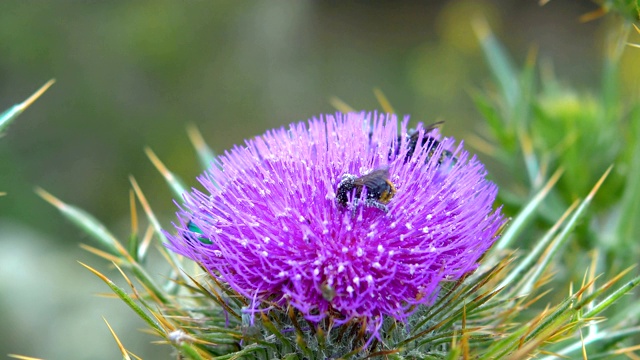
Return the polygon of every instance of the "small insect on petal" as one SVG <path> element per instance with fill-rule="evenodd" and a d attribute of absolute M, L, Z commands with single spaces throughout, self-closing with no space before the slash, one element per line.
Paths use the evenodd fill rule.
<path fill-rule="evenodd" d="M 344 174 L 341 181 L 338 185 L 337 191 L 336 201 L 343 206 L 348 206 L 350 194 L 353 205 L 359 204 L 362 196 L 363 191 L 366 191 L 366 196 L 362 204 L 366 206 L 377 208 L 386 212 L 388 211 L 386 206 L 395 195 L 397 191 L 395 185 L 389 179 L 389 172 L 388 168 L 378 168 L 360 177 L 350 174 Z"/>

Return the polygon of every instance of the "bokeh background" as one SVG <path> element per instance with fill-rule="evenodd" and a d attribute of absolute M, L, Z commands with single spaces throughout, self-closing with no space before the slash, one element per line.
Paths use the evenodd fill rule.
<path fill-rule="evenodd" d="M 154 338 L 137 330 L 144 326 L 121 301 L 95 296 L 109 289 L 75 261 L 80 260 L 117 277 L 115 271 L 77 245 L 91 241 L 33 192 L 36 185 L 93 214 L 118 235 L 126 237 L 129 230 L 129 174 L 136 178 L 163 224 L 169 226 L 174 210 L 170 191 L 143 152 L 145 146 L 151 147 L 172 171 L 180 175 L 188 185 L 195 185 L 199 167 L 185 131 L 187 123 L 196 124 L 211 147 L 219 153 L 253 135 L 322 113 L 335 112 L 329 100 L 334 95 L 357 109 L 380 109 L 372 90 L 380 87 L 400 114 L 411 114 L 414 121 L 445 120 L 444 133 L 460 139 L 471 133 L 482 133 L 483 119 L 474 108 L 468 91 L 484 87 L 491 78 L 470 23 L 483 16 L 520 65 L 534 46 L 542 62 L 551 62 L 559 79 L 587 92 L 599 85 L 606 21 L 578 22 L 579 16 L 598 8 L 592 1 L 552 1 L 541 7 L 536 1 L 468 0 L 405 2 L 384 1 L 324 2 L 264 1 L 218 1 L 56 2 L 8 0 L 0 2 L 0 110 L 22 101 L 52 77 L 58 82 L 19 118 L 0 141 L 0 191 L 8 194 L 0 198 L 0 355 L 15 353 L 53 359 L 119 359 L 119 352 L 101 317 L 105 316 L 130 351 L 149 359 L 175 359 L 168 346 L 149 344 Z M 623 57 L 622 70 L 631 76 L 622 86 L 636 87 L 638 57 Z M 494 180 L 500 184 L 512 181 L 507 170 L 494 165 L 485 157 Z"/>

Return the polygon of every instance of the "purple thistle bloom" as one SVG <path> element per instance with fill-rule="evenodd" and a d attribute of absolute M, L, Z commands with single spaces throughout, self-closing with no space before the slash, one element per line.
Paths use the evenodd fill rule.
<path fill-rule="evenodd" d="M 399 126 L 395 115 L 350 113 L 330 115 L 274 130 L 246 142 L 246 146 L 236 147 L 218 158 L 219 166 L 214 166 L 199 178 L 206 192 L 195 190 L 186 197 L 179 216 L 178 235 L 170 237 L 170 249 L 198 262 L 240 294 L 259 303 L 264 300 L 283 305 L 289 303 L 302 312 L 307 319 L 316 322 L 331 314 L 339 324 L 357 317 L 366 319 L 370 331 L 376 332 L 386 315 L 404 321 L 418 304 L 433 305 L 442 281 L 455 281 L 476 268 L 478 260 L 493 243 L 504 220 L 499 210 L 491 210 L 498 188 L 486 179 L 484 166 L 450 138 L 442 138 L 437 129 L 429 131 L 428 136 L 438 141 L 427 141 L 421 123 L 414 153 L 408 156 L 407 117 Z M 379 168 L 387 169 L 396 194 L 383 206 L 369 206 L 366 201 L 368 187 L 364 187 L 358 200 L 355 190 L 349 193 L 349 201 L 346 205 L 336 199 L 338 186 L 345 175 L 363 176 Z"/>

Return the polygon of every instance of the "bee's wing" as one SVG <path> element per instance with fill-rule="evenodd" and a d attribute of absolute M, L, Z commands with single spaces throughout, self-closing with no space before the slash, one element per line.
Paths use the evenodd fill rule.
<path fill-rule="evenodd" d="M 380 182 L 385 182 L 389 177 L 389 171 L 387 167 L 383 168 L 376 169 L 367 174 L 366 174 L 361 177 L 357 178 L 353 183 L 357 186 L 365 186 L 370 189 L 379 186 Z"/>
<path fill-rule="evenodd" d="M 428 125 L 424 128 L 424 134 L 426 134 L 433 130 L 437 128 L 445 122 L 443 121 L 439 121 Z M 409 140 L 412 141 L 417 142 L 417 140 L 419 136 L 419 131 L 415 129 L 412 129 L 409 133 Z"/>
<path fill-rule="evenodd" d="M 437 128 L 445 122 L 443 121 L 439 121 L 434 123 L 433 123 L 426 126 L 424 130 L 425 133 L 427 133 L 433 130 L 433 129 Z"/>

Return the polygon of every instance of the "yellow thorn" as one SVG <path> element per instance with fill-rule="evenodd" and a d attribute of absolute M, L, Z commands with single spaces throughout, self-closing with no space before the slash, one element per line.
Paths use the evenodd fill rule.
<path fill-rule="evenodd" d="M 596 275 L 597 262 L 599 255 L 598 249 L 594 249 L 591 253 L 591 263 L 589 271 L 589 279 L 591 280 L 595 279 Z M 590 293 L 593 293 L 594 289 L 593 286 L 590 290 Z"/>
<path fill-rule="evenodd" d="M 191 142 L 196 149 L 202 149 L 206 148 L 206 143 L 201 133 L 195 124 L 191 123 L 189 125 L 188 123 L 186 130 L 187 130 L 187 134 Z"/>
<path fill-rule="evenodd" d="M 154 233 L 154 229 L 152 225 L 148 225 L 147 229 L 140 244 L 138 248 L 138 255 L 142 257 L 146 254 L 147 250 L 149 247 L 151 243 L 153 236 Z"/>
<path fill-rule="evenodd" d="M 135 179 L 133 176 L 130 176 L 130 181 L 133 187 L 137 197 L 143 207 L 144 210 L 146 214 L 152 213 L 151 208 L 140 188 Z"/>
<path fill-rule="evenodd" d="M 531 65 L 535 64 L 537 58 L 539 47 L 535 44 L 531 46 L 527 54 L 527 56 L 526 61 L 527 65 Z"/>
<path fill-rule="evenodd" d="M 545 194 L 551 190 L 551 189 L 556 183 L 564 172 L 564 168 L 560 167 L 551 177 L 542 189 L 541 193 L 542 192 L 545 193 Z"/>
<path fill-rule="evenodd" d="M 174 176 L 173 175 L 157 156 L 149 147 L 145 147 L 144 151 L 158 171 L 169 181 L 173 181 L 174 180 Z"/>
<path fill-rule="evenodd" d="M 623 354 L 638 350 L 640 350 L 640 345 L 636 345 L 634 346 L 628 347 L 616 350 L 614 353 L 617 354 Z"/>
<path fill-rule="evenodd" d="M 116 342 L 123 356 L 123 359 L 132 360 L 129 356 L 127 351 L 110 325 L 104 316 L 103 315 L 103 319 L 105 322 Z"/>
<path fill-rule="evenodd" d="M 36 101 L 47 89 L 55 83 L 55 79 L 51 79 L 46 83 L 32 95 L 18 106 L 19 110 L 23 111 Z"/>
<path fill-rule="evenodd" d="M 121 267 L 116 264 L 117 263 L 113 263 L 116 268 L 121 274 L 122 276 L 137 296 L 138 295 L 135 289 L 133 284 L 121 268 Z"/>
<path fill-rule="evenodd" d="M 579 21 L 583 23 L 591 21 L 599 18 L 603 16 L 607 13 L 607 10 L 603 7 L 602 7 L 598 9 L 584 14 L 579 17 Z"/>
<path fill-rule="evenodd" d="M 107 252 L 103 251 L 91 246 L 84 244 L 79 244 L 80 248 L 91 253 L 107 260 L 115 263 L 119 263 L 123 261 L 119 258 Z"/>
<path fill-rule="evenodd" d="M 14 354 L 7 354 L 8 357 L 23 360 L 42 360 L 44 359 L 32 357 L 20 355 Z"/>
<path fill-rule="evenodd" d="M 334 96 L 333 96 L 329 99 L 329 103 L 335 108 L 339 111 L 344 113 L 355 112 L 355 109 L 354 109 L 340 99 Z"/>
<path fill-rule="evenodd" d="M 376 98 L 380 104 L 384 112 L 391 114 L 395 112 L 389 101 L 382 91 L 378 88 L 374 88 L 374 94 Z"/>
<path fill-rule="evenodd" d="M 609 167 L 597 182 L 588 195 L 585 200 L 586 200 L 590 201 L 595 195 L 611 171 L 614 165 L 610 165 Z"/>
<path fill-rule="evenodd" d="M 41 197 L 46 201 L 50 203 L 54 206 L 59 209 L 64 209 L 67 205 L 59 199 L 54 196 L 40 187 L 36 187 L 34 191 Z"/>
<path fill-rule="evenodd" d="M 534 152 L 533 147 L 533 142 L 530 136 L 523 130 L 522 131 L 518 131 L 517 134 L 520 139 L 520 141 L 522 145 L 521 147 L 525 156 L 527 157 L 532 156 Z"/>
<path fill-rule="evenodd" d="M 491 156 L 495 155 L 497 151 L 495 146 L 478 136 L 473 134 L 469 134 L 465 139 L 465 144 L 468 144 L 477 150 L 483 153 Z"/>
<path fill-rule="evenodd" d="M 482 41 L 491 35 L 491 30 L 487 22 L 486 18 L 485 18 L 481 16 L 477 16 L 472 20 L 471 24 L 473 29 L 476 34 L 477 38 Z"/>
<path fill-rule="evenodd" d="M 582 348 L 582 352 L 583 360 L 588 360 L 586 349 L 586 344 L 585 344 L 582 332 L 582 329 L 579 330 L 581 342 Z"/>
<path fill-rule="evenodd" d="M 132 234 L 134 234 L 134 235 L 138 233 L 138 221 L 136 205 L 135 196 L 134 192 L 131 190 L 129 190 L 130 205 L 131 219 Z"/>
<path fill-rule="evenodd" d="M 79 261 L 78 262 L 78 263 L 90 271 L 95 275 L 97 276 L 106 283 L 108 284 L 112 284 L 113 282 L 104 275 L 95 269 Z"/>
<path fill-rule="evenodd" d="M 8 194 L 5 192 L 0 192 L 0 196 L 5 196 Z"/>

